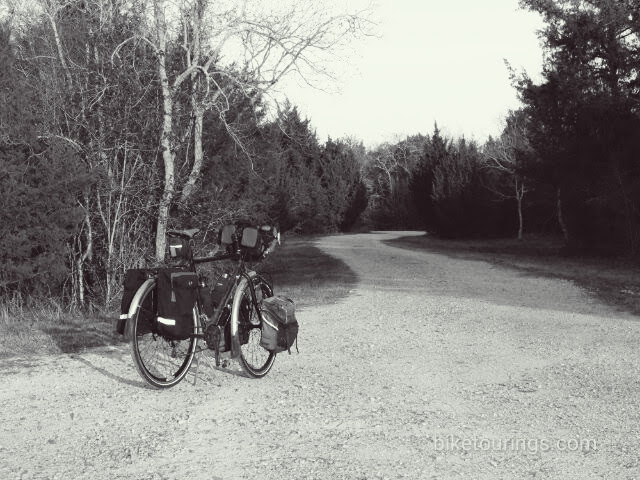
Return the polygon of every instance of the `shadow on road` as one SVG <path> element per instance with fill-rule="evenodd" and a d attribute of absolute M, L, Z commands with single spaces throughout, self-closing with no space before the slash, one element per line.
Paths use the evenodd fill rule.
<path fill-rule="evenodd" d="M 518 272 L 524 276 L 555 279 L 569 281 L 586 291 L 599 301 L 619 311 L 640 316 L 640 268 L 623 259 L 588 257 L 566 257 L 561 255 L 561 242 L 553 238 L 534 238 L 528 241 L 520 242 L 514 239 L 476 240 L 445 240 L 426 235 L 400 237 L 383 242 L 390 246 L 415 250 L 423 250 L 444 255 L 456 259 L 487 262 L 493 266 Z"/>
<path fill-rule="evenodd" d="M 43 333 L 47 334 L 63 353 L 76 353 L 86 349 L 117 344 L 122 342 L 122 337 L 114 332 L 111 322 L 96 322 L 94 323 L 66 323 L 58 325 L 47 325 L 40 328 Z"/>
<path fill-rule="evenodd" d="M 274 281 L 274 293 L 279 294 L 283 292 L 288 295 L 301 307 L 322 305 L 328 303 L 335 303 L 348 297 L 352 289 L 359 281 L 359 277 L 345 262 L 326 253 L 312 244 L 314 238 L 294 238 L 287 241 L 278 252 L 261 265 L 261 269 L 269 273 Z"/>
<path fill-rule="evenodd" d="M 117 382 L 132 386 L 139 388 L 145 388 L 155 390 L 152 386 L 142 380 L 135 381 L 122 377 L 111 372 L 101 367 L 95 365 L 87 359 L 77 356 L 73 356 L 74 360 L 75 360 L 87 366 L 106 377 Z"/>

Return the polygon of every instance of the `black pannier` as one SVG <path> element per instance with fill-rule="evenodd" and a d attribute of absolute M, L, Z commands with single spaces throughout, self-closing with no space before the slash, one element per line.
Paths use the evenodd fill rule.
<path fill-rule="evenodd" d="M 296 341 L 298 333 L 299 327 L 295 314 L 295 305 L 293 301 L 287 298 L 276 296 L 272 296 L 263 300 L 261 307 L 262 318 L 261 337 L 260 345 L 267 350 L 277 353 L 287 350 L 291 354 L 290 349 Z"/>
<path fill-rule="evenodd" d="M 129 308 L 135 294 L 141 285 L 146 281 L 148 277 L 146 269 L 129 269 L 125 274 L 123 284 L 124 288 L 121 302 L 120 315 L 116 325 L 116 332 L 123 335 L 128 316 Z"/>
<path fill-rule="evenodd" d="M 155 331 L 167 339 L 183 340 L 188 338 L 194 333 L 193 310 L 197 301 L 198 278 L 197 274 L 183 269 L 166 268 L 158 270 L 157 282 L 158 314 Z"/>

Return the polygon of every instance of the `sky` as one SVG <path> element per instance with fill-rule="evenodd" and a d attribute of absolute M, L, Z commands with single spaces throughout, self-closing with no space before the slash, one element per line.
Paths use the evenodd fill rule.
<path fill-rule="evenodd" d="M 353 45 L 354 52 L 340 68 L 338 83 L 322 84 L 322 91 L 292 80 L 286 85 L 286 94 L 303 116 L 309 119 L 321 142 L 348 136 L 361 140 L 370 149 L 381 143 L 395 141 L 417 133 L 432 134 L 435 121 L 443 134 L 452 137 L 464 136 L 482 142 L 490 135 L 499 135 L 507 112 L 520 106 L 515 90 L 511 84 L 505 58 L 517 71 L 524 70 L 534 79 L 538 78 L 542 68 L 542 50 L 536 33 L 543 25 L 539 15 L 519 9 L 517 0 L 378 0 L 375 15 L 378 20 L 377 35 Z"/>

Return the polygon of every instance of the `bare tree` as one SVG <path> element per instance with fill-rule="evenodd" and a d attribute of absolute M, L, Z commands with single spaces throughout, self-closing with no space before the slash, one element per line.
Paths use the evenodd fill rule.
<path fill-rule="evenodd" d="M 419 136 L 397 139 L 396 143 L 384 143 L 368 154 L 369 161 L 364 170 L 367 185 L 370 193 L 368 210 L 371 217 L 381 216 L 391 218 L 393 222 L 385 226 L 389 228 L 396 227 L 406 227 L 413 222 L 412 217 L 413 204 L 409 188 L 413 171 L 418 163 L 424 142 L 424 137 Z"/>
<path fill-rule="evenodd" d="M 181 202 L 186 201 L 192 193 L 203 162 L 202 141 L 202 122 L 204 113 L 209 110 L 215 112 L 242 149 L 242 143 L 225 116 L 230 109 L 234 91 L 251 99 L 268 94 L 285 75 L 294 72 L 306 79 L 313 75 L 332 76 L 325 63 L 369 27 L 362 11 L 354 13 L 334 13 L 319 2 L 294 2 L 270 10 L 259 0 L 231 0 L 215 2 L 204 0 L 181 0 L 177 4 L 164 0 L 150 0 L 153 8 L 153 20 L 149 31 L 125 40 L 114 50 L 114 58 L 127 43 L 143 42 L 152 47 L 156 61 L 156 72 L 162 94 L 162 123 L 159 143 L 161 148 L 164 167 L 164 188 L 157 215 L 156 242 L 156 260 L 162 260 L 165 252 L 165 238 L 170 208 L 179 189 L 176 183 L 175 156 L 181 140 L 189 136 L 179 132 L 174 110 L 178 94 L 188 89 L 191 96 L 191 120 L 189 127 L 193 131 L 194 157 L 191 171 L 182 188 Z M 182 70 L 175 71 L 168 65 L 167 56 L 173 44 L 179 44 L 184 60 Z"/>
<path fill-rule="evenodd" d="M 490 188 L 492 192 L 505 199 L 513 199 L 517 202 L 518 224 L 517 240 L 522 240 L 524 220 L 523 213 L 523 199 L 527 190 L 525 178 L 521 171 L 519 160 L 519 155 L 524 155 L 532 151 L 526 136 L 526 120 L 522 112 L 510 112 L 505 129 L 497 140 L 489 140 L 485 145 L 483 152 L 484 167 L 492 169 L 505 176 L 510 186 L 510 191 L 505 191 L 495 187 Z"/>

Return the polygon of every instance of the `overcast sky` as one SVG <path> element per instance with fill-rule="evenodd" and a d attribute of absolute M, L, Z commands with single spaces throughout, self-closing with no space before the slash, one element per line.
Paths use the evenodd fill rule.
<path fill-rule="evenodd" d="M 310 119 L 322 143 L 330 136 L 335 139 L 349 135 L 361 139 L 368 147 L 408 135 L 433 132 L 434 120 L 445 134 L 483 141 L 490 134 L 498 134 L 507 110 L 520 106 L 511 84 L 504 58 L 516 69 L 524 69 L 535 79 L 542 69 L 542 50 L 535 32 L 543 26 L 539 16 L 519 9 L 517 0 L 378 0 L 377 14 L 379 38 L 370 38 L 357 45 L 357 52 L 341 70 L 341 83 L 328 88 L 327 93 L 293 83 L 287 86 L 287 94 L 303 115 Z"/>

